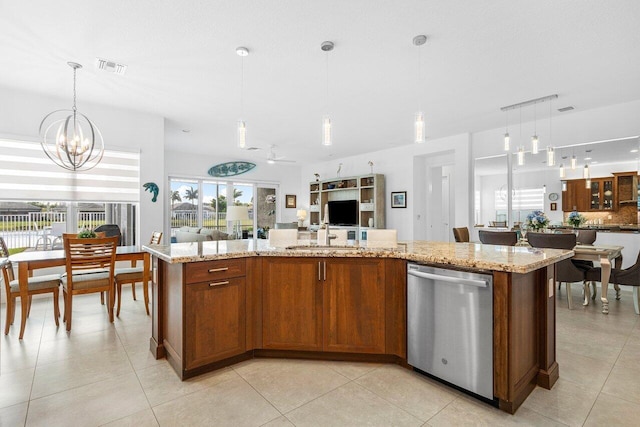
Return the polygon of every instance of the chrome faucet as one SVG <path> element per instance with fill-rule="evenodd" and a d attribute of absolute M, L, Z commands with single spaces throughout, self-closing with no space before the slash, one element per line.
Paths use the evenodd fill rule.
<path fill-rule="evenodd" d="M 328 222 L 326 223 L 325 224 L 325 243 L 324 241 L 325 246 L 330 246 L 330 242 L 332 239 L 336 239 L 338 237 L 334 234 L 330 234 L 330 227 Z"/>

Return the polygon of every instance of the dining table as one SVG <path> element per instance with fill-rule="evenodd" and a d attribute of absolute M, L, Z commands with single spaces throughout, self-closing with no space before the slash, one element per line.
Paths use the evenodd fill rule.
<path fill-rule="evenodd" d="M 49 250 L 47 251 L 25 251 L 10 256 L 8 260 L 18 265 L 18 278 L 20 291 L 21 307 L 21 316 L 20 339 L 23 337 L 29 305 L 28 288 L 28 278 L 32 276 L 34 270 L 46 268 L 66 266 L 65 250 Z M 143 261 L 143 288 L 146 313 L 149 314 L 149 305 L 148 282 L 150 278 L 150 254 L 138 246 L 117 246 L 116 251 L 116 261 Z"/>
<path fill-rule="evenodd" d="M 602 313 L 609 314 L 609 302 L 607 297 L 609 281 L 611 274 L 611 263 L 614 259 L 615 268 L 621 268 L 622 262 L 622 254 L 623 246 L 611 245 L 577 245 L 573 248 L 574 254 L 573 259 L 591 261 L 600 263 L 601 269 L 601 291 Z M 620 299 L 620 288 L 615 284 L 616 292 L 616 299 Z M 588 292 L 585 292 L 585 300 L 583 305 L 588 305 L 588 301 L 589 297 Z"/>

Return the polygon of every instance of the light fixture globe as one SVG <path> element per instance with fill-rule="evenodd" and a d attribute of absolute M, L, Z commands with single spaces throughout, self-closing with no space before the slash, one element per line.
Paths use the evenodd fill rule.
<path fill-rule="evenodd" d="M 80 171 L 92 169 L 101 161 L 104 151 L 104 141 L 101 133 L 94 123 L 85 115 L 77 111 L 76 104 L 76 92 L 75 88 L 76 76 L 76 70 L 83 67 L 75 62 L 67 62 L 74 71 L 74 101 L 72 110 L 57 110 L 46 115 L 40 124 L 39 131 L 41 138 L 41 145 L 45 153 L 54 163 L 63 168 L 73 171 Z"/>

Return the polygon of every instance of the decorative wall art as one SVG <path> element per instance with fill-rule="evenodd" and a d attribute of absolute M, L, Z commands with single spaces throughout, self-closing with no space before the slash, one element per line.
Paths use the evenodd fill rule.
<path fill-rule="evenodd" d="M 159 192 L 159 188 L 157 184 L 153 182 L 148 182 L 144 184 L 143 183 L 144 191 L 148 191 L 153 194 L 151 201 L 155 203 L 157 201 L 157 197 Z"/>
<path fill-rule="evenodd" d="M 208 175 L 215 177 L 225 177 L 239 175 L 247 172 L 251 170 L 256 167 L 256 164 L 248 162 L 240 161 L 235 161 L 233 162 L 228 162 L 216 165 L 211 167 L 208 171 Z"/>
<path fill-rule="evenodd" d="M 286 195 L 285 197 L 286 203 L 285 207 L 288 208 L 296 208 L 297 204 L 296 203 L 296 199 L 297 199 L 296 195 Z"/>
<path fill-rule="evenodd" d="M 407 206 L 406 195 L 407 191 L 403 191 L 401 192 L 392 192 L 391 195 L 391 207 L 394 208 L 406 208 Z"/>

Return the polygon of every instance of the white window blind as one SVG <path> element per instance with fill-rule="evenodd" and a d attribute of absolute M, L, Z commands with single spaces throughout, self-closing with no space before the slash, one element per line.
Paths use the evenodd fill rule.
<path fill-rule="evenodd" d="M 523 211 L 544 210 L 544 192 L 542 188 L 535 188 L 533 189 L 518 189 L 514 190 L 513 195 L 512 207 L 514 211 Z M 507 211 L 507 205 L 506 192 L 499 190 L 495 190 L 495 211 Z"/>
<path fill-rule="evenodd" d="M 7 200 L 91 201 L 102 202 L 139 202 L 140 194 L 140 182 L 139 173 L 140 155 L 136 152 L 105 150 L 102 160 L 96 167 L 88 171 L 74 172 L 62 168 L 53 163 L 44 153 L 39 143 L 0 139 L 0 199 Z"/>

